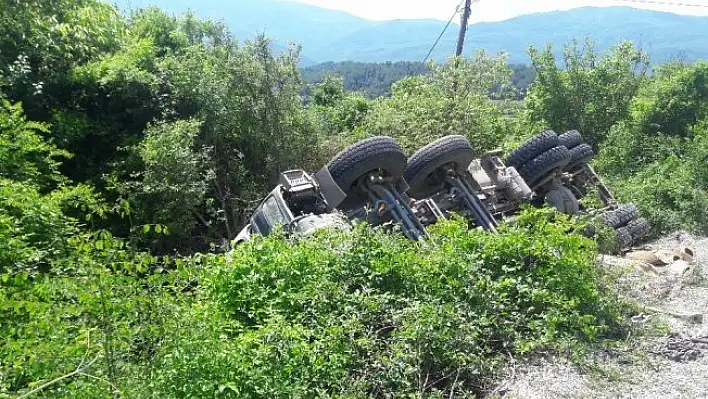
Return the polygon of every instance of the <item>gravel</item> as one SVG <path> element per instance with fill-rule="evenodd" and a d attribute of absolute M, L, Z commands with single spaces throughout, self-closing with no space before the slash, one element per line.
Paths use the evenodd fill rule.
<path fill-rule="evenodd" d="M 648 313 L 635 317 L 632 321 L 640 324 L 652 319 L 664 322 L 670 330 L 668 334 L 635 344 L 637 350 L 647 355 L 635 360 L 625 355 L 600 353 L 593 355 L 594 360 L 600 363 L 599 371 L 584 373 L 562 358 L 542 359 L 508 368 L 496 391 L 488 396 L 498 398 L 708 398 L 708 343 L 696 342 L 694 338 L 703 338 L 708 342 L 708 327 L 696 321 L 662 314 Z M 657 274 L 636 269 L 617 280 L 617 291 L 649 306 L 666 311 L 678 313 L 706 313 L 708 309 L 708 238 L 694 236 L 686 232 L 677 232 L 647 245 L 646 249 L 674 249 L 684 247 L 692 248 L 696 255 L 696 262 L 690 265 L 684 264 L 654 268 Z M 607 267 L 615 267 L 629 264 L 625 259 L 604 257 L 600 260 Z"/>

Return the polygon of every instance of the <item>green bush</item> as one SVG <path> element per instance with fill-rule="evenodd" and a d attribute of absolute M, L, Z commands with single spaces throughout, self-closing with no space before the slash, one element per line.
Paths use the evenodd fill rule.
<path fill-rule="evenodd" d="M 385 134 L 396 138 L 408 152 L 412 153 L 421 147 L 442 136 L 452 134 L 466 135 L 477 150 L 484 151 L 497 147 L 503 142 L 504 136 L 500 119 L 502 114 L 497 107 L 488 100 L 490 91 L 495 88 L 501 89 L 510 85 L 511 71 L 506 64 L 506 59 L 502 56 L 490 56 L 483 52 L 478 52 L 472 59 L 452 58 L 446 63 L 432 66 L 432 70 L 428 75 L 405 78 L 393 84 L 391 98 L 381 98 L 375 101 L 364 118 L 360 126 L 365 132 L 372 134 Z"/>
<path fill-rule="evenodd" d="M 643 213 L 653 225 L 655 234 L 666 233 L 680 229 L 687 229 L 705 234 L 708 230 L 708 218 L 705 211 L 708 207 L 708 181 L 705 164 L 708 159 L 708 110 L 704 103 L 708 95 L 707 66 L 703 61 L 692 65 L 684 64 L 668 64 L 659 68 L 654 76 L 646 82 L 632 104 L 631 118 L 613 127 L 605 142 L 601 146 L 597 163 L 598 171 L 607 177 L 620 199 L 638 203 Z"/>
<path fill-rule="evenodd" d="M 164 369 L 185 370 L 173 380 L 191 378 L 190 385 L 182 385 L 170 395 L 185 396 L 197 395 L 196 388 L 208 386 L 208 392 L 230 393 L 234 397 L 292 397 L 318 392 L 327 396 L 415 396 L 422 392 L 440 394 L 481 392 L 488 378 L 503 364 L 508 353 L 522 355 L 538 350 L 559 350 L 577 347 L 617 331 L 619 308 L 612 296 L 602 296 L 595 264 L 594 243 L 575 234 L 566 234 L 569 223 L 552 224 L 541 211 L 522 219 L 526 227 L 504 228 L 498 236 L 468 229 L 463 222 L 444 223 L 433 228 L 431 241 L 424 244 L 362 228 L 351 235 L 339 234 L 322 235 L 307 241 L 293 242 L 274 237 L 249 243 L 233 252 L 233 260 L 212 266 L 206 278 L 207 293 L 230 323 L 230 332 L 216 343 L 203 336 L 182 358 L 170 358 Z M 192 359 L 206 349 L 211 353 L 206 364 Z M 198 374 L 184 362 L 200 368 Z"/>
<path fill-rule="evenodd" d="M 595 243 L 572 232 L 579 227 L 563 217 L 543 210 L 522 214 L 516 227 L 503 226 L 499 235 L 469 230 L 463 220 L 437 224 L 424 244 L 361 226 L 351 233 L 325 232 L 303 242 L 275 236 L 247 243 L 228 255 L 200 255 L 186 259 L 161 259 L 131 250 L 108 234 L 82 235 L 69 241 L 75 252 L 56 264 L 75 265 L 54 276 L 19 273 L 2 278 L 0 286 L 0 334 L 6 342 L 0 354 L 0 397 L 24 393 L 97 359 L 83 374 L 73 375 L 41 390 L 46 397 L 87 398 L 108 396 L 113 392 L 136 398 L 159 397 L 406 397 L 456 395 L 465 398 L 484 391 L 510 356 L 519 357 L 543 351 L 566 351 L 578 357 L 590 343 L 622 336 L 624 329 L 619 316 L 624 306 L 605 289 L 595 264 Z"/>
<path fill-rule="evenodd" d="M 28 121 L 20 103 L 13 104 L 4 98 L 0 92 L 0 160 L 2 164 L 0 171 L 0 177 L 28 183 L 45 188 L 55 184 L 63 179 L 58 170 L 60 163 L 58 158 L 69 158 L 70 154 L 57 148 L 42 136 L 49 133 L 49 126 L 43 123 Z"/>
<path fill-rule="evenodd" d="M 536 79 L 530 87 L 527 102 L 533 122 L 546 122 L 551 129 L 560 132 L 578 129 L 587 141 L 596 146 L 605 139 L 611 127 L 629 116 L 632 102 L 643 81 L 644 73 L 648 65 L 648 60 L 645 54 L 628 42 L 621 43 L 600 56 L 596 53 L 594 44 L 588 40 L 581 49 L 576 40 L 565 46 L 563 54 L 564 67 L 560 67 L 550 44 L 543 50 L 531 47 L 529 52 L 537 75 Z"/>
<path fill-rule="evenodd" d="M 66 244 L 66 240 L 79 231 L 76 220 L 66 216 L 63 212 L 62 204 L 56 196 L 43 195 L 31 186 L 6 179 L 0 177 L 0 273 L 46 269 L 50 260 L 66 256 L 70 251 Z"/>
<path fill-rule="evenodd" d="M 635 202 L 640 206 L 642 213 L 652 224 L 655 234 L 668 233 L 682 229 L 700 232 L 704 234 L 708 233 L 708 181 L 706 169 L 708 138 L 708 128 L 695 129 L 696 135 L 694 139 L 684 141 L 680 155 L 672 154 L 653 162 L 639 170 L 635 175 L 619 177 L 611 183 L 617 194 L 622 200 Z"/>
<path fill-rule="evenodd" d="M 60 377 L 64 377 L 35 393 L 38 397 L 81 398 L 110 397 L 122 393 L 132 397 L 152 397 L 153 360 L 169 330 L 180 330 L 181 315 L 193 298 L 188 289 L 196 267 L 185 268 L 183 261 L 170 262 L 127 248 L 124 242 L 101 232 L 93 234 L 79 234 L 65 241 L 71 252 L 61 259 L 53 260 L 51 272 L 38 274 L 24 271 L 0 273 L 0 322 L 0 398 L 7 398 L 26 393 Z"/>

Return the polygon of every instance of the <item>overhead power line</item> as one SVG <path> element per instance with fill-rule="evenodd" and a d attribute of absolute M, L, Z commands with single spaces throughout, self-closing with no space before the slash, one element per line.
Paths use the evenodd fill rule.
<path fill-rule="evenodd" d="M 436 47 L 440 40 L 443 36 L 455 17 L 456 16 L 465 0 L 462 0 L 457 6 L 454 12 L 450 18 L 446 25 L 435 42 L 430 49 L 423 62 L 424 63 L 426 62 Z"/>
<path fill-rule="evenodd" d="M 659 0 L 614 0 L 616 1 L 630 3 L 635 3 L 655 5 L 669 6 L 686 7 L 704 8 L 708 8 L 708 4 L 675 2 Z"/>

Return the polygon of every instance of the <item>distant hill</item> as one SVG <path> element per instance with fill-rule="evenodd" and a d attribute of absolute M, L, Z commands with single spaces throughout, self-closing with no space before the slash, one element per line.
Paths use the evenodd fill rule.
<path fill-rule="evenodd" d="M 282 45 L 290 41 L 300 42 L 303 47 L 303 56 L 307 63 L 334 61 L 382 62 L 387 61 L 421 61 L 446 23 L 435 20 L 398 20 L 382 22 L 369 21 L 344 12 L 330 10 L 288 1 L 268 0 L 119 0 L 117 4 L 122 9 L 155 5 L 170 12 L 179 13 L 192 9 L 199 16 L 223 20 L 237 37 L 246 38 L 264 32 Z M 688 61 L 708 58 L 708 47 L 704 44 L 708 34 L 708 17 L 696 17 L 624 7 L 586 7 L 571 10 L 526 15 L 500 22 L 474 24 L 469 26 L 466 52 L 470 53 L 479 47 L 494 53 L 501 51 L 509 52 L 511 63 L 528 63 L 526 51 L 530 44 L 543 47 L 548 41 L 563 45 L 574 37 L 581 39 L 591 36 L 601 50 L 624 39 L 635 41 L 647 51 L 656 63 L 675 58 L 682 58 Z M 433 54 L 434 59 L 446 59 L 454 50 L 458 25 L 452 24 Z"/>

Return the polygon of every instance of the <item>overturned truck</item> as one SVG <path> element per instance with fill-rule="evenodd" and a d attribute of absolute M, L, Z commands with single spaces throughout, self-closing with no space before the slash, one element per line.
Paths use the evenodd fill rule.
<path fill-rule="evenodd" d="M 420 149 L 409 158 L 392 137 L 376 136 L 357 142 L 336 155 L 328 164 L 314 174 L 301 170 L 292 170 L 281 173 L 278 184 L 253 212 L 249 222 L 234 240 L 235 244 L 249 240 L 253 235 L 266 235 L 281 227 L 286 234 L 309 235 L 324 228 L 348 229 L 354 224 L 365 221 L 371 225 L 400 229 L 409 239 L 420 240 L 427 236 L 426 227 L 453 214 L 461 215 L 469 220 L 471 227 L 495 232 L 498 223 L 518 212 L 522 205 L 550 206 L 565 214 L 584 214 L 600 220 L 617 231 L 617 242 L 620 249 L 627 249 L 649 232 L 649 225 L 633 204 L 619 204 L 588 163 L 595 156 L 592 147 L 585 142 L 579 132 L 573 130 L 560 135 L 548 130 L 525 142 L 502 162 L 500 149 L 477 156 L 472 145 L 464 136 L 456 135 L 445 136 Z M 601 205 L 590 208 L 583 206 L 580 199 L 592 194 L 596 195 Z"/>

